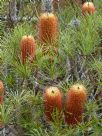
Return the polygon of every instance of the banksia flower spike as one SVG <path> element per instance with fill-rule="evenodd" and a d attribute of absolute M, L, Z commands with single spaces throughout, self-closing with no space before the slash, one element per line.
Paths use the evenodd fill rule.
<path fill-rule="evenodd" d="M 0 104 L 4 103 L 3 102 L 4 96 L 4 86 L 1 80 L 0 82 Z"/>
<path fill-rule="evenodd" d="M 21 55 L 22 63 L 25 64 L 27 59 L 31 61 L 32 63 L 33 59 L 34 59 L 36 46 L 35 41 L 33 37 L 34 36 L 29 36 L 31 35 L 27 36 L 23 36 L 20 43 L 21 53 Z"/>
<path fill-rule="evenodd" d="M 46 89 L 45 90 L 43 97 L 44 105 L 44 109 L 45 115 L 48 121 L 54 121 L 54 119 L 61 119 L 62 104 L 62 95 L 60 91 L 57 87 L 50 87 Z M 57 110 L 57 112 L 54 112 L 54 110 Z M 54 117 L 53 115 L 54 113 Z"/>
<path fill-rule="evenodd" d="M 58 20 L 56 16 L 52 13 L 52 9 L 51 4 L 52 4 L 50 0 L 45 0 L 44 13 L 42 13 L 39 19 L 39 35 L 40 41 L 44 42 L 45 43 L 50 42 L 50 43 L 56 40 L 58 33 Z"/>
<path fill-rule="evenodd" d="M 4 96 L 4 86 L 2 81 L 0 81 L 0 105 L 3 104 Z M 4 126 L 2 119 L 1 112 L 0 113 L 0 128 L 3 128 Z"/>
<path fill-rule="evenodd" d="M 72 126 L 76 125 L 82 121 L 82 116 L 84 109 L 84 105 L 87 98 L 86 91 L 85 87 L 84 86 L 79 84 L 76 84 L 72 86 L 69 90 L 67 94 L 65 105 L 65 121 L 68 125 Z"/>
<path fill-rule="evenodd" d="M 94 14 L 95 10 L 96 10 L 94 5 L 93 2 L 85 2 L 84 4 L 83 2 L 82 9 L 83 14 L 89 13 L 87 14 Z"/>

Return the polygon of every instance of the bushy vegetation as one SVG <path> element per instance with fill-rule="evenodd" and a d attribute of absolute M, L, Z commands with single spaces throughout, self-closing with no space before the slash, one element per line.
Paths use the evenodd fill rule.
<path fill-rule="evenodd" d="M 102 114 L 102 50 L 102 0 L 95 0 L 94 5 L 95 3 L 96 11 L 94 14 L 90 15 L 89 14 L 85 15 L 82 14 L 81 7 L 75 4 L 73 5 L 67 3 L 59 8 L 54 14 L 58 17 L 59 29 L 59 35 L 55 42 L 49 43 L 42 43 L 39 39 L 38 34 L 39 26 L 38 24 L 41 11 L 39 9 L 40 1 L 33 3 L 26 0 L 24 3 L 24 8 L 19 13 L 20 16 L 32 16 L 31 19 L 23 18 L 23 20 L 19 21 L 15 24 L 12 25 L 7 22 L 7 20 L 0 20 L 0 79 L 4 84 L 5 92 L 4 101 L 0 108 L 0 122 L 3 122 L 3 127 L 7 128 L 9 125 L 14 125 L 17 130 L 19 136 L 84 136 L 101 136 L 102 132 Z M 43 98 L 43 92 L 46 87 L 52 86 L 56 86 L 60 89 L 64 96 L 63 102 L 67 93 L 67 92 L 71 85 L 77 83 L 84 84 L 87 90 L 87 101 L 85 105 L 85 111 L 83 115 L 83 119 L 81 123 L 74 127 L 71 127 L 66 124 L 63 117 L 59 120 L 56 120 L 52 122 L 47 121 L 44 113 Z M 36 43 L 36 54 L 34 59 L 32 63 L 28 61 L 24 64 L 22 64 L 21 56 L 20 43 L 23 35 L 33 35 L 35 39 Z M 0 14 L 5 16 L 7 12 L 2 8 L 0 8 Z M 7 6 L 8 1 L 0 1 L 2 6 L 3 7 Z M 19 129 L 16 128 L 19 125 Z M 64 106 L 63 109 L 64 112 Z"/>

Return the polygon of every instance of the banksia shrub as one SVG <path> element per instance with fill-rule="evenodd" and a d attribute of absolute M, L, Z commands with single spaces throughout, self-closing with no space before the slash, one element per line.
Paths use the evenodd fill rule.
<path fill-rule="evenodd" d="M 57 87 L 50 87 L 46 89 L 45 88 L 44 96 L 43 94 L 44 108 L 45 115 L 47 119 L 47 120 L 52 121 L 54 121 L 54 119 L 60 119 L 61 118 L 62 104 L 62 95 L 60 91 Z"/>
<path fill-rule="evenodd" d="M 4 96 L 4 86 L 1 80 L 0 82 L 0 104 L 4 103 L 3 102 Z"/>
<path fill-rule="evenodd" d="M 32 63 L 33 59 L 34 59 L 36 46 L 35 41 L 33 37 L 34 36 L 29 36 L 31 35 L 27 36 L 23 36 L 20 43 L 21 53 L 21 57 L 23 65 L 25 63 L 27 59 L 31 61 Z"/>
<path fill-rule="evenodd" d="M 65 122 L 69 125 L 73 126 L 76 125 L 82 121 L 82 114 L 84 109 L 84 105 L 87 98 L 86 94 L 86 90 L 84 86 L 79 84 L 76 84 L 72 86 L 69 90 L 67 94 L 65 105 Z"/>
<path fill-rule="evenodd" d="M 39 19 L 39 37 L 41 41 L 45 43 L 50 42 L 52 42 L 56 40 L 58 33 L 58 20 L 56 16 L 52 13 L 52 10 L 51 5 L 50 7 L 48 3 L 46 4 L 44 5 L 46 5 L 44 11 L 44 13 L 42 13 Z"/>
<path fill-rule="evenodd" d="M 95 11 L 95 7 L 93 3 L 94 2 L 85 2 L 82 6 L 82 10 L 83 14 L 88 13 L 89 14 L 93 14 Z"/>

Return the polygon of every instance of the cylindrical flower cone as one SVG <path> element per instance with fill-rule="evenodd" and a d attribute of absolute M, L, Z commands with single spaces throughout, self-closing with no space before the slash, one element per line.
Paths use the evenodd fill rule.
<path fill-rule="evenodd" d="M 0 81 L 0 105 L 4 104 L 3 103 L 4 97 L 4 86 L 2 81 Z M 0 113 L 0 128 L 3 128 L 4 126 L 2 119 L 1 112 Z"/>
<path fill-rule="evenodd" d="M 82 115 L 84 111 L 84 105 L 87 98 L 86 91 L 85 87 L 84 86 L 79 84 L 76 84 L 72 86 L 69 90 L 67 94 L 65 105 L 65 121 L 68 125 L 72 126 L 76 125 L 82 121 Z"/>
<path fill-rule="evenodd" d="M 0 104 L 4 103 L 3 102 L 4 96 L 4 86 L 1 80 L 0 82 Z"/>
<path fill-rule="evenodd" d="M 21 52 L 21 56 L 22 62 L 24 65 L 28 59 L 29 60 L 32 62 L 34 58 L 35 54 L 36 46 L 35 41 L 33 37 L 34 36 L 29 36 L 31 35 L 27 36 L 23 36 L 20 43 Z"/>
<path fill-rule="evenodd" d="M 56 16 L 52 13 L 51 13 L 45 12 L 47 13 L 43 13 L 40 17 L 39 22 L 39 35 L 40 41 L 44 42 L 45 43 L 49 43 L 50 41 L 50 43 L 55 41 L 57 39 L 58 33 L 58 20 Z"/>
<path fill-rule="evenodd" d="M 61 119 L 62 113 L 62 94 L 58 88 L 56 87 L 50 87 L 45 90 L 43 98 L 44 102 L 44 112 L 46 117 L 48 121 L 54 121 L 56 119 Z M 54 110 L 58 110 L 56 111 L 54 113 Z"/>
<path fill-rule="evenodd" d="M 96 9 L 95 8 L 94 4 L 92 3 L 94 2 L 85 2 L 84 4 L 83 2 L 82 9 L 83 14 L 87 14 L 86 13 L 90 14 L 94 14 Z"/>

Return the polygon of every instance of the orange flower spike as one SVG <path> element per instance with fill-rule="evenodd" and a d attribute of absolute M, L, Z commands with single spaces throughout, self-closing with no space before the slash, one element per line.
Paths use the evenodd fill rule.
<path fill-rule="evenodd" d="M 0 82 L 0 104 L 4 103 L 3 102 L 4 94 L 4 86 L 1 80 Z"/>
<path fill-rule="evenodd" d="M 61 116 L 62 106 L 62 95 L 60 91 L 57 87 L 50 87 L 46 89 L 43 96 L 44 104 L 44 109 L 45 115 L 48 121 L 53 121 L 53 114 L 52 116 L 54 109 L 57 109 L 59 114 L 56 115 L 60 116 L 58 118 L 62 117 Z"/>
<path fill-rule="evenodd" d="M 31 61 L 32 62 L 34 58 L 35 54 L 36 46 L 35 40 L 34 40 L 33 36 L 29 36 L 31 35 L 27 36 L 23 36 L 21 40 L 20 46 L 21 50 L 21 54 L 22 62 L 24 65 L 27 59 Z"/>
<path fill-rule="evenodd" d="M 73 85 L 70 89 L 67 94 L 65 106 L 65 122 L 69 125 L 73 126 L 76 125 L 82 121 L 82 116 L 84 108 L 84 105 L 87 98 L 86 92 L 86 88 L 82 85 L 78 84 L 74 84 L 76 85 Z"/>
<path fill-rule="evenodd" d="M 39 22 L 39 36 L 40 40 L 46 43 L 47 42 L 51 42 L 55 40 L 56 40 L 58 33 L 58 20 L 56 16 L 52 13 L 51 13 L 45 12 L 47 13 L 43 13 L 40 17 Z"/>
<path fill-rule="evenodd" d="M 94 14 L 95 10 L 96 10 L 94 5 L 93 2 L 85 2 L 82 6 L 82 10 L 83 14 L 87 13 L 90 14 Z"/>

